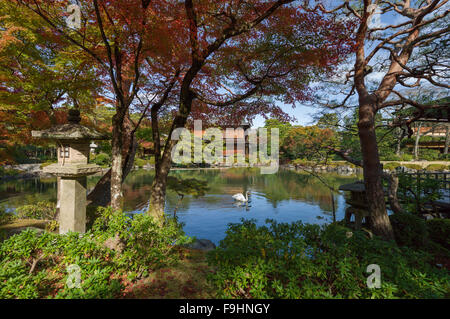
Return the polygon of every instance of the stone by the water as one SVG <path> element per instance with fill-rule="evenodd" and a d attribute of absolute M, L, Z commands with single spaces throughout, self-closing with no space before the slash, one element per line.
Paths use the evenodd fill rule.
<path fill-rule="evenodd" d="M 195 242 L 190 244 L 186 246 L 187 248 L 201 250 L 206 251 L 210 251 L 216 248 L 216 245 L 211 241 L 207 239 L 197 239 Z"/>

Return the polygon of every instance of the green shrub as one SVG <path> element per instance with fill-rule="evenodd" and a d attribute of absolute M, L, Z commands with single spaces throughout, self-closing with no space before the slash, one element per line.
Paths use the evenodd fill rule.
<path fill-rule="evenodd" d="M 94 156 L 90 155 L 94 158 L 91 158 L 91 161 L 96 164 L 103 167 L 108 167 L 111 163 L 111 158 L 108 154 L 104 153 L 100 153 Z"/>
<path fill-rule="evenodd" d="M 348 166 L 353 168 L 357 167 L 355 165 L 349 162 L 345 161 L 334 161 L 327 163 L 327 166 L 333 167 Z"/>
<path fill-rule="evenodd" d="M 439 160 L 440 156 L 440 152 L 438 150 L 428 149 L 420 149 L 419 153 L 419 157 L 421 160 L 432 161 Z"/>
<path fill-rule="evenodd" d="M 448 170 L 450 169 L 450 165 L 440 164 L 431 164 L 426 167 L 426 170 L 431 171 L 443 171 Z"/>
<path fill-rule="evenodd" d="M 410 161 L 414 160 L 414 156 L 411 154 L 404 153 L 406 154 L 402 154 L 400 158 L 401 161 Z"/>
<path fill-rule="evenodd" d="M 0 225 L 6 224 L 9 223 L 17 218 L 17 217 L 15 214 L 6 212 L 3 208 L 0 207 Z"/>
<path fill-rule="evenodd" d="M 60 235 L 46 232 L 40 235 L 32 230 L 24 231 L 9 238 L 0 245 L 0 298 L 115 298 L 120 296 L 123 291 L 124 287 L 139 276 L 175 262 L 179 256 L 179 252 L 174 249 L 174 245 L 187 243 L 189 239 L 181 232 L 181 227 L 174 219 L 167 219 L 165 227 L 160 228 L 149 215 L 136 215 L 134 219 L 119 212 L 115 213 L 110 209 L 101 209 L 92 229 L 85 234 L 71 233 Z M 67 282 L 71 275 L 68 266 L 74 264 L 81 268 L 81 288 L 69 288 Z M 120 240 L 121 250 L 107 245 L 105 241 L 117 236 Z"/>
<path fill-rule="evenodd" d="M 55 160 L 49 160 L 47 161 L 46 161 L 40 165 L 40 169 L 42 170 L 43 168 L 52 164 L 54 164 L 58 162 Z"/>
<path fill-rule="evenodd" d="M 182 225 L 178 223 L 176 219 L 166 219 L 164 226 L 163 228 L 147 214 L 136 214 L 132 218 L 120 212 L 115 212 L 109 208 L 103 208 L 99 207 L 100 215 L 95 221 L 92 227 L 92 231 L 100 242 L 103 242 L 109 238 L 118 237 L 124 246 L 124 251 L 114 260 L 118 265 L 133 273 L 134 276 L 146 275 L 148 270 L 158 268 L 162 265 L 167 265 L 171 264 L 177 260 L 177 255 L 170 253 L 177 245 L 182 245 L 191 242 L 189 238 L 185 236 L 182 230 Z"/>
<path fill-rule="evenodd" d="M 445 248 L 449 250 L 450 250 L 450 219 L 433 219 L 427 221 L 427 225 L 429 234 L 431 240 L 441 245 Z"/>
<path fill-rule="evenodd" d="M 428 236 L 428 232 L 425 220 L 417 216 L 410 213 L 397 213 L 389 216 L 394 232 L 397 244 L 401 246 L 406 246 L 420 248 L 425 246 L 427 242 Z"/>
<path fill-rule="evenodd" d="M 38 235 L 34 230 L 27 230 L 4 241 L 0 247 L 0 298 L 41 298 L 45 297 L 62 298 L 112 298 L 117 296 L 121 289 L 120 281 L 110 278 L 113 272 L 114 264 L 107 257 L 107 249 L 99 246 L 87 236 L 80 236 L 76 233 L 71 233 L 64 236 L 48 233 Z M 72 264 L 77 264 L 81 270 L 81 288 L 69 288 L 66 283 L 70 276 L 67 267 Z M 35 262 L 34 270 L 30 267 Z"/>
<path fill-rule="evenodd" d="M 209 277 L 210 281 L 217 286 L 219 296 L 227 298 L 291 298 L 295 299 L 306 298 L 443 298 L 450 287 L 450 273 L 445 269 L 440 269 L 435 266 L 432 256 L 425 252 L 397 246 L 393 243 L 376 238 L 370 239 L 361 231 L 351 232 L 346 228 L 335 224 L 327 226 L 304 225 L 300 222 L 288 224 L 280 224 L 268 220 L 269 226 L 257 227 L 253 221 L 245 221 L 241 224 L 230 224 L 226 238 L 220 242 L 218 248 L 208 254 L 208 262 L 217 269 Z M 371 289 L 367 288 L 367 265 L 379 264 L 382 274 L 381 289 Z"/>
<path fill-rule="evenodd" d="M 48 201 L 41 201 L 36 204 L 26 205 L 21 206 L 16 208 L 16 214 L 18 218 L 24 218 L 50 220 L 55 220 L 57 216 L 56 204 Z"/>
<path fill-rule="evenodd" d="M 16 176 L 21 172 L 15 169 L 5 169 L 4 167 L 0 167 L 0 177 L 9 176 Z"/>
<path fill-rule="evenodd" d="M 380 155 L 380 159 L 383 161 L 402 161 L 402 157 L 394 153 L 389 153 L 387 154 Z"/>
<path fill-rule="evenodd" d="M 137 158 L 135 160 L 135 166 L 139 167 L 140 168 L 144 167 L 147 163 L 147 161 L 143 159 Z"/>

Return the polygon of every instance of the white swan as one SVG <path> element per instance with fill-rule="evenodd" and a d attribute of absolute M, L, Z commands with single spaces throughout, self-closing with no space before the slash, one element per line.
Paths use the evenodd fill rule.
<path fill-rule="evenodd" d="M 232 198 L 236 200 L 237 201 L 243 202 L 247 202 L 248 200 L 248 196 L 249 192 L 248 190 L 245 194 L 245 198 L 243 194 L 239 193 L 232 196 Z"/>

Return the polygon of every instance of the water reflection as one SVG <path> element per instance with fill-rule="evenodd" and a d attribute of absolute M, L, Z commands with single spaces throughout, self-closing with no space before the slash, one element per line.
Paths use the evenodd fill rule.
<path fill-rule="evenodd" d="M 256 220 L 258 224 L 263 224 L 266 218 L 271 218 L 281 222 L 289 222 L 299 220 L 309 223 L 326 223 L 332 220 L 332 205 L 330 191 L 321 181 L 311 175 L 287 170 L 280 170 L 277 174 L 269 175 L 261 175 L 258 169 L 227 169 L 221 170 L 206 169 L 202 170 L 180 170 L 172 171 L 171 175 L 180 178 L 197 178 L 208 182 L 209 190 L 205 196 L 198 198 L 186 195 L 181 203 L 177 194 L 168 190 L 166 204 L 166 212 L 171 215 L 177 207 L 177 215 L 181 221 L 185 223 L 185 230 L 187 234 L 201 238 L 207 238 L 217 242 L 224 237 L 228 222 L 239 222 L 241 218 L 251 218 Z M 9 210 L 13 210 L 18 206 L 43 200 L 56 201 L 56 179 L 29 179 L 31 180 L 9 181 L 0 183 L 0 205 Z M 153 175 L 153 171 L 141 170 L 136 170 L 129 175 L 124 183 L 125 211 L 131 213 L 143 213 L 147 209 Z M 322 180 L 336 188 L 341 184 L 348 183 L 356 180 L 357 176 L 341 176 L 333 174 L 322 175 Z M 343 219 L 345 206 L 343 195 L 335 196 L 336 217 Z M 249 201 L 245 203 L 236 202 L 231 196 L 237 193 L 245 194 L 249 190 Z M 100 177 L 88 177 L 88 188 L 92 188 Z"/>

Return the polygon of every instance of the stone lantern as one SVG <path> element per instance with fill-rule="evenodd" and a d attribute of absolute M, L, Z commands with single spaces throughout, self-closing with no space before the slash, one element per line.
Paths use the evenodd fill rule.
<path fill-rule="evenodd" d="M 363 219 L 365 219 L 369 216 L 368 211 L 368 206 L 367 202 L 364 182 L 359 181 L 352 183 L 339 186 L 339 190 L 348 191 L 350 192 L 350 198 L 346 198 L 346 202 L 349 206 L 345 212 L 345 221 L 346 225 L 350 225 L 351 216 L 354 215 L 355 217 L 355 229 L 360 229 L 362 224 Z"/>
<path fill-rule="evenodd" d="M 58 125 L 54 126 L 47 130 L 41 131 L 32 131 L 32 136 L 36 138 L 53 140 L 56 141 L 58 148 L 58 163 L 47 166 L 43 168 L 43 172 L 52 174 L 58 177 L 58 195 L 59 219 L 59 233 L 63 234 L 69 231 L 84 233 L 86 226 L 86 208 L 87 176 L 100 172 L 102 168 L 94 164 L 89 164 L 90 144 L 91 140 L 103 140 L 108 138 L 93 129 L 79 125 L 81 119 L 79 110 L 73 109 L 68 111 L 68 124 Z"/>
<path fill-rule="evenodd" d="M 98 145 L 93 142 L 90 144 L 90 152 L 93 154 L 95 154 L 98 147 Z"/>

